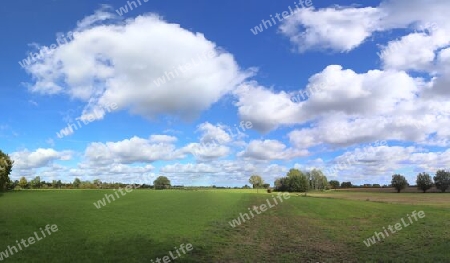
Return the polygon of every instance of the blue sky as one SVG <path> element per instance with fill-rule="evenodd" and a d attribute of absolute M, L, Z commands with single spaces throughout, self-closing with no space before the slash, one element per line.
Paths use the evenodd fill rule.
<path fill-rule="evenodd" d="M 243 186 L 252 174 L 260 174 L 269 184 L 293 167 L 305 170 L 322 169 L 330 180 L 388 184 L 393 173 L 403 173 L 412 184 L 417 173 L 424 171 L 433 173 L 449 164 L 450 108 L 448 103 L 450 60 L 450 24 L 447 17 L 449 7 L 446 1 L 366 1 L 362 4 L 351 1 L 336 1 L 331 4 L 320 1 L 244 1 L 139 1 L 100 1 L 19 0 L 4 3 L 0 16 L 2 34 L 0 72 L 6 73 L 0 78 L 0 110 L 4 113 L 0 121 L 0 149 L 10 154 L 16 162 L 11 179 L 40 177 L 47 181 L 57 179 L 70 183 L 74 179 L 150 183 L 159 175 L 169 176 L 173 184 Z M 283 17 L 282 11 L 296 10 Z"/>

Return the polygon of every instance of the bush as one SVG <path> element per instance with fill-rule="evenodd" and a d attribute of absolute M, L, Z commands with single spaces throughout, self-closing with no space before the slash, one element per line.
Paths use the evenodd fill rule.
<path fill-rule="evenodd" d="M 267 193 L 272 193 L 272 189 L 268 188 L 267 191 Z"/>

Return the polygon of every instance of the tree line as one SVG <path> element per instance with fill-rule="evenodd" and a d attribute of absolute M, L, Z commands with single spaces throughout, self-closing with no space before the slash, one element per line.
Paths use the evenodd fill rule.
<path fill-rule="evenodd" d="M 40 175 L 35 177 L 35 178 L 29 181 L 25 177 L 21 177 L 20 180 L 9 181 L 6 188 L 9 190 L 32 189 L 94 189 L 115 189 L 129 185 L 124 183 L 114 183 L 102 182 L 99 178 L 92 181 L 83 181 L 76 177 L 72 183 L 62 183 L 61 180 L 54 180 L 51 182 L 41 181 Z M 153 185 L 142 185 L 145 187 L 139 187 L 142 188 L 169 189 L 172 187 L 170 181 L 167 177 L 163 176 L 159 176 L 155 181 L 154 179 Z"/>
<path fill-rule="evenodd" d="M 98 179 L 92 181 L 82 181 L 78 178 L 74 179 L 73 183 L 66 184 L 61 182 L 61 180 L 52 180 L 52 182 L 41 181 L 40 177 L 38 176 L 28 182 L 25 177 L 21 177 L 20 180 L 11 181 L 9 177 L 14 163 L 9 156 L 0 150 L 0 191 L 19 189 L 46 189 L 50 188 L 61 189 L 116 189 L 120 187 L 126 186 L 126 184 L 120 183 L 110 183 L 102 182 Z M 284 192 L 305 192 L 309 190 L 323 190 L 354 187 L 351 182 L 342 182 L 341 184 L 336 180 L 332 180 L 328 182 L 327 178 L 320 169 L 314 169 L 310 171 L 303 172 L 292 167 L 287 173 L 285 177 L 277 178 L 274 183 L 274 190 Z M 419 173 L 416 178 L 416 182 L 417 188 L 425 192 L 434 186 L 442 192 L 445 192 L 450 186 L 450 172 L 442 169 L 437 171 L 434 177 L 425 172 Z M 153 185 L 144 185 L 140 188 L 168 189 L 181 187 L 172 187 L 170 180 L 165 176 L 160 176 L 153 181 Z M 406 188 L 409 184 L 404 176 L 399 174 L 393 174 L 390 186 L 395 188 L 398 192 Z M 249 180 L 254 189 L 267 189 L 271 191 L 270 184 L 264 183 L 264 180 L 258 175 L 252 175 Z M 371 185 L 364 185 L 364 187 L 381 187 L 378 183 Z M 249 188 L 247 185 L 242 188 Z"/>
<path fill-rule="evenodd" d="M 419 173 L 416 178 L 416 182 L 417 188 L 425 193 L 434 186 L 442 192 L 445 192 L 450 186 L 450 172 L 445 170 L 438 170 L 433 178 L 429 174 L 425 172 Z M 398 194 L 402 190 L 406 188 L 409 184 L 405 177 L 399 174 L 395 174 L 392 176 L 391 185 L 397 190 Z"/>
<path fill-rule="evenodd" d="M 305 192 L 309 190 L 325 190 L 329 189 L 329 185 L 326 177 L 321 170 L 313 169 L 312 171 L 304 172 L 294 168 L 291 168 L 285 177 L 277 178 L 274 183 L 274 190 L 282 192 Z M 249 180 L 249 182 L 253 187 L 254 189 L 265 188 L 270 192 L 273 189 L 270 189 L 270 184 L 265 184 L 263 179 L 258 175 L 252 175 Z"/>
<path fill-rule="evenodd" d="M 313 169 L 312 171 L 304 172 L 294 168 L 289 170 L 285 177 L 277 178 L 274 183 L 274 190 L 284 192 L 306 192 L 309 190 L 324 190 L 342 188 L 349 188 L 356 187 L 350 182 L 340 182 L 336 180 L 332 180 L 328 182 L 327 178 L 320 169 Z M 442 170 L 443 169 L 437 171 L 433 178 L 426 172 L 419 173 L 416 178 L 416 187 L 424 193 L 434 186 L 443 193 L 450 187 L 450 171 Z M 396 189 L 399 194 L 404 189 L 409 185 L 409 184 L 405 177 L 399 174 L 393 174 L 390 186 Z M 269 184 L 264 184 L 264 180 L 258 175 L 252 175 L 249 180 L 249 183 L 253 185 L 253 188 L 266 188 L 270 193 L 271 189 Z M 385 187 L 390 187 L 386 185 L 382 186 L 379 184 L 366 184 L 359 187 L 372 187 L 376 188 Z"/>

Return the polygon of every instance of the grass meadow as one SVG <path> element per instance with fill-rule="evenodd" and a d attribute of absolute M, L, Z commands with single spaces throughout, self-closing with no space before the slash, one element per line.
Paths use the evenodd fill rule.
<path fill-rule="evenodd" d="M 151 262 L 168 255 L 182 244 L 192 244 L 193 250 L 170 262 L 450 262 L 450 194 L 390 193 L 333 191 L 302 194 L 291 194 L 290 198 L 234 228 L 228 222 L 249 210 L 247 208 L 263 204 L 275 194 L 262 193 L 256 194 L 253 190 L 173 191 L 135 190 L 97 210 L 93 203 L 114 191 L 108 190 L 32 190 L 5 193 L 0 196 L 0 252 L 9 246 L 16 245 L 16 240 L 26 239 L 48 224 L 55 224 L 59 227 L 57 232 L 4 259 L 3 262 Z M 362 242 L 389 225 L 394 225 L 412 211 L 425 211 L 424 218 L 368 247 Z"/>

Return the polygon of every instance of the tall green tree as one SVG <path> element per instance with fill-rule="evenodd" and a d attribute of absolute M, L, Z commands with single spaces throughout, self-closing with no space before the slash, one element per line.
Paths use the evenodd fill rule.
<path fill-rule="evenodd" d="M 98 188 L 102 188 L 102 181 L 99 179 L 95 179 L 93 182 L 94 185 Z"/>
<path fill-rule="evenodd" d="M 291 169 L 290 169 L 286 175 L 288 177 L 302 176 L 303 175 L 302 171 L 298 170 L 300 169 L 293 168 Z"/>
<path fill-rule="evenodd" d="M 13 167 L 14 161 L 10 159 L 10 157 L 2 151 L 0 149 L 0 191 L 5 191 L 7 186 L 10 182 L 10 178 L 9 176 L 11 172 Z"/>
<path fill-rule="evenodd" d="M 80 187 L 81 181 L 79 178 L 75 178 L 73 184 L 73 188 L 78 189 Z"/>
<path fill-rule="evenodd" d="M 394 174 L 392 177 L 391 183 L 392 187 L 394 187 L 397 191 L 397 193 L 400 193 L 400 191 L 406 188 L 407 185 L 408 187 L 408 183 L 405 177 L 399 174 Z"/>
<path fill-rule="evenodd" d="M 39 189 L 41 185 L 41 183 L 40 176 L 36 176 L 35 178 L 30 181 L 30 184 L 33 189 Z"/>
<path fill-rule="evenodd" d="M 310 188 L 310 181 L 309 179 L 312 175 L 312 171 L 310 172 L 304 173 L 301 171 L 297 169 L 290 169 L 290 170 L 287 175 L 289 179 L 289 186 L 290 184 L 289 191 L 292 192 L 307 192 Z"/>
<path fill-rule="evenodd" d="M 19 187 L 19 182 L 18 180 L 14 180 L 13 182 L 11 179 L 7 187 L 8 190 L 13 190 L 17 188 L 15 187 Z"/>
<path fill-rule="evenodd" d="M 432 188 L 433 184 L 433 182 L 431 177 L 428 173 L 422 172 L 424 173 L 419 173 L 417 176 L 416 182 L 418 189 L 422 190 L 423 192 L 424 193 L 431 188 Z"/>
<path fill-rule="evenodd" d="M 23 176 L 22 176 L 19 181 L 19 185 L 22 189 L 26 189 L 28 185 L 27 179 Z"/>
<path fill-rule="evenodd" d="M 341 184 L 341 188 L 352 188 L 353 186 L 351 182 L 350 181 L 348 182 L 342 182 Z"/>
<path fill-rule="evenodd" d="M 264 183 L 263 178 L 262 180 L 261 176 L 257 175 L 252 175 L 249 179 L 249 183 L 253 185 L 253 189 L 257 188 L 257 193 L 258 191 L 258 190 Z"/>
<path fill-rule="evenodd" d="M 159 176 L 156 180 L 155 179 L 153 183 L 156 190 L 157 189 L 169 189 L 171 187 L 171 183 L 169 179 L 167 177 L 163 176 Z"/>
<path fill-rule="evenodd" d="M 324 175 L 322 171 L 317 169 L 313 169 L 310 173 L 310 185 L 311 189 L 318 190 L 325 190 L 328 184 L 326 176 Z"/>
<path fill-rule="evenodd" d="M 438 170 L 433 178 L 435 183 L 436 187 L 437 188 L 443 192 L 445 192 L 450 186 L 450 172 L 448 171 L 442 170 Z"/>
<path fill-rule="evenodd" d="M 309 181 L 308 177 L 299 170 L 294 168 L 289 170 L 286 177 L 284 177 L 280 178 L 275 181 L 275 190 L 277 191 L 300 192 L 304 192 L 308 191 L 309 187 Z"/>
<path fill-rule="evenodd" d="M 277 191 L 284 192 L 289 191 L 289 178 L 287 177 L 283 177 L 276 179 L 274 184 L 275 186 L 275 190 Z"/>
<path fill-rule="evenodd" d="M 332 180 L 328 183 L 331 185 L 332 189 L 336 189 L 339 188 L 340 184 L 340 182 L 336 180 Z"/>
<path fill-rule="evenodd" d="M 288 176 L 289 190 L 289 192 L 307 192 L 309 188 L 309 182 L 307 178 L 304 174 L 301 173 L 299 174 Z"/>

